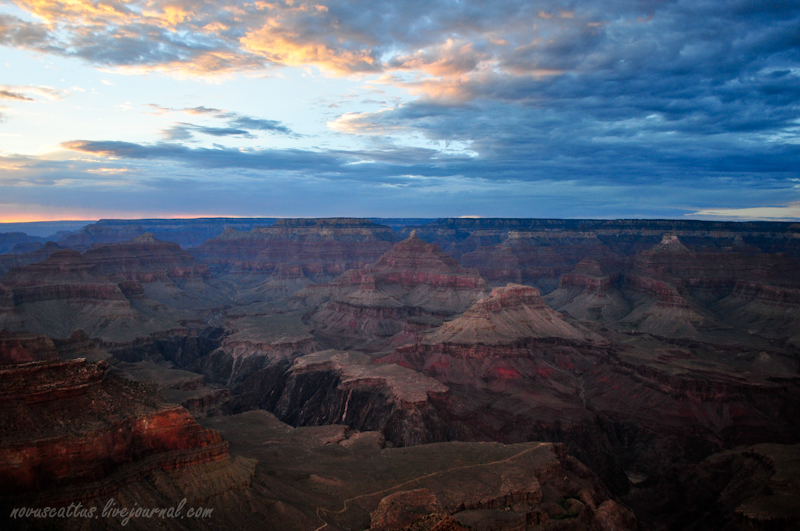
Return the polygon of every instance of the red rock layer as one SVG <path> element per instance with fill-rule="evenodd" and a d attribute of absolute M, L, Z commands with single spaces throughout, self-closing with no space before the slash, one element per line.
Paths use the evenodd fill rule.
<path fill-rule="evenodd" d="M 173 469 L 223 458 L 228 455 L 227 445 L 218 433 L 199 426 L 184 408 L 163 403 L 152 388 L 127 382 L 107 375 L 108 366 L 106 362 L 90 363 L 80 359 L 64 361 L 40 361 L 0 368 L 0 495 L 15 495 L 100 481 L 116 471 L 126 467 L 129 477 L 138 477 L 154 468 Z"/>
<path fill-rule="evenodd" d="M 268 273 L 275 271 L 281 264 L 292 264 L 302 266 L 303 273 L 312 278 L 337 276 L 349 269 L 364 267 L 376 260 L 399 239 L 391 228 L 365 220 L 341 219 L 297 220 L 280 220 L 272 226 L 255 228 L 249 232 L 241 232 L 230 229 L 218 237 L 207 241 L 192 251 L 194 255 L 217 269 L 228 271 L 252 271 Z"/>
<path fill-rule="evenodd" d="M 182 250 L 178 244 L 156 240 L 151 233 L 147 233 L 125 243 L 96 245 L 83 254 L 83 260 L 89 264 L 92 273 L 142 282 L 180 278 L 210 278 L 210 273 L 207 265 L 197 262 L 191 254 Z"/>
<path fill-rule="evenodd" d="M 461 256 L 460 261 L 467 266 L 477 268 L 481 275 L 491 282 L 530 282 L 551 289 L 556 285 L 560 275 L 573 269 L 577 263 L 588 257 L 607 263 L 616 263 L 620 257 L 613 252 L 593 233 L 577 232 L 562 233 L 544 232 L 513 232 L 508 233 L 508 239 L 495 246 L 481 248 Z"/>
<path fill-rule="evenodd" d="M 438 246 L 422 241 L 413 234 L 408 239 L 397 244 L 373 264 L 363 269 L 348 271 L 333 282 L 309 287 L 297 293 L 295 298 L 307 305 L 319 306 L 330 299 L 312 315 L 311 320 L 317 331 L 327 335 L 373 339 L 390 337 L 402 332 L 406 320 L 410 318 L 430 317 L 439 320 L 462 312 L 487 292 L 487 285 L 476 271 L 463 268 L 452 258 L 441 251 Z"/>
<path fill-rule="evenodd" d="M 55 346 L 51 340 L 45 336 L 30 334 L 13 334 L 4 330 L 0 332 L 0 365 L 25 363 L 28 362 L 59 359 Z"/>

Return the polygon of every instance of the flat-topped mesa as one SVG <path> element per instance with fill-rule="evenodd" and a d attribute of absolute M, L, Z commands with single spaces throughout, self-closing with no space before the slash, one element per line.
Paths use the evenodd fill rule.
<path fill-rule="evenodd" d="M 687 253 L 691 252 L 680 240 L 676 234 L 672 233 L 666 233 L 662 238 L 661 242 L 649 251 L 645 251 L 648 253 Z"/>
<path fill-rule="evenodd" d="M 583 259 L 571 272 L 562 275 L 558 285 L 560 289 L 571 287 L 580 287 L 584 289 L 584 292 L 602 292 L 610 290 L 612 286 L 611 277 L 603 274 L 600 263 L 594 260 L 588 259 Z"/>
<path fill-rule="evenodd" d="M 0 496 L 43 496 L 43 500 L 62 502 L 62 497 L 69 496 L 68 503 L 114 492 L 120 485 L 143 477 L 154 469 L 171 470 L 225 458 L 228 454 L 228 445 L 217 432 L 202 428 L 184 408 L 164 403 L 153 386 L 129 382 L 108 374 L 108 362 L 91 363 L 81 359 L 60 361 L 56 359 L 3 366 L 0 370 Z M 23 342 L 31 338 L 18 338 Z"/>
<path fill-rule="evenodd" d="M 494 288 L 488 298 L 479 300 L 460 317 L 445 323 L 439 328 L 426 335 L 421 343 L 427 345 L 443 344 L 482 345 L 496 345 L 509 344 L 532 339 L 556 338 L 582 342 L 587 340 L 586 334 L 563 320 L 562 316 L 545 305 L 536 288 L 520 285 L 510 284 L 506 287 Z"/>

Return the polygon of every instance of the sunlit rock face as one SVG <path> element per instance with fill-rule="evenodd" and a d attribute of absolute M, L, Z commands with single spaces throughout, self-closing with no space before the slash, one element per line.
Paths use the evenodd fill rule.
<path fill-rule="evenodd" d="M 3 496 L 43 493 L 55 498 L 67 493 L 78 498 L 95 496 L 100 492 L 113 492 L 115 486 L 105 481 L 118 475 L 140 477 L 155 469 L 171 470 L 223 459 L 228 456 L 228 446 L 218 433 L 202 428 L 185 409 L 165 403 L 156 393 L 153 386 L 131 383 L 109 375 L 107 361 L 94 363 L 81 359 L 59 360 L 53 342 L 42 336 L 13 336 L 6 333 L 0 340 L 0 405 L 2 413 L 0 424 L 0 473 Z"/>

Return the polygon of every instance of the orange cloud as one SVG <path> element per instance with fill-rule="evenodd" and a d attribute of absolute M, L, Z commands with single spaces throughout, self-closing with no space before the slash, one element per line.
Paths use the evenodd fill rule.
<path fill-rule="evenodd" d="M 239 41 L 246 51 L 263 57 L 271 63 L 284 66 L 299 66 L 312 65 L 335 75 L 345 75 L 361 72 L 375 72 L 381 69 L 368 48 L 355 51 L 344 48 L 336 49 L 325 43 L 315 41 L 311 38 L 302 36 L 299 32 L 290 29 L 280 21 L 271 17 L 261 28 L 249 32 Z"/>

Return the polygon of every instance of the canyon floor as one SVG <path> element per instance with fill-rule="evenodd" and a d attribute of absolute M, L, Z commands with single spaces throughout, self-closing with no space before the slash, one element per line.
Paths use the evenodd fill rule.
<path fill-rule="evenodd" d="M 191 529 L 684 530 L 797 529 L 800 522 L 800 224 L 640 220 L 532 220 L 510 219 L 376 220 L 337 219 L 102 221 L 46 241 L 13 234 L 0 258 L 0 525 L 4 529 Z M 175 507 L 184 499 L 181 517 L 142 517 L 142 509 Z M 56 515 L 74 503 L 98 508 L 92 517 Z M 117 508 L 139 509 L 139 515 L 101 513 L 111 499 Z M 206 515 L 187 520 L 187 508 L 206 508 Z M 56 517 L 41 515 L 43 507 L 54 507 Z M 41 512 L 19 516 L 21 506 Z"/>

